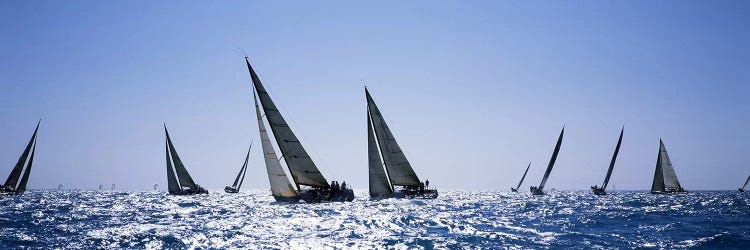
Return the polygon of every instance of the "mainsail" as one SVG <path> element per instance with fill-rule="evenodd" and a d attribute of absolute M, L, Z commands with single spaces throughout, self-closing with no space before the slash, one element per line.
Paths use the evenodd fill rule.
<path fill-rule="evenodd" d="M 297 193 L 284 172 L 279 161 L 280 160 L 276 155 L 275 151 L 272 145 L 262 119 L 257 99 L 254 93 L 254 98 L 256 113 L 260 135 L 262 149 L 268 177 L 273 195 L 281 197 L 296 197 Z"/>
<path fill-rule="evenodd" d="M 191 188 L 197 188 L 197 187 L 191 176 L 190 176 L 181 160 L 178 155 L 172 143 L 171 139 L 165 125 L 166 138 L 168 145 L 169 153 L 171 154 L 172 160 L 177 177 L 179 181 L 179 186 L 182 188 L 188 187 Z"/>
<path fill-rule="evenodd" d="M 657 160 L 655 172 L 651 190 L 653 192 L 657 192 L 674 191 L 683 190 L 678 180 L 674 169 L 664 144 L 660 139 L 660 145 L 659 152 Z"/>
<path fill-rule="evenodd" d="M 165 141 L 165 151 L 167 167 L 167 174 L 168 190 L 171 194 L 172 193 L 180 191 L 180 188 L 175 175 L 173 166 L 169 151 L 169 143 Z"/>
<path fill-rule="evenodd" d="M 538 187 L 539 190 L 543 189 L 554 165 L 560 149 L 564 133 L 564 126 L 558 138 L 556 145 L 549 163 L 542 180 L 539 186 Z"/>
<path fill-rule="evenodd" d="M 516 188 L 516 190 L 518 190 L 522 184 L 530 168 L 530 166 L 531 162 L 530 162 L 527 167 L 527 168 L 522 176 L 522 177 L 518 184 Z"/>
<path fill-rule="evenodd" d="M 750 176 L 748 176 L 743 186 L 742 185 L 742 190 L 744 190 L 748 184 L 749 181 L 750 183 Z"/>
<path fill-rule="evenodd" d="M 314 163 L 275 105 L 250 64 L 246 56 L 246 62 L 251 78 L 267 119 L 282 155 L 286 162 L 293 179 L 297 185 L 304 185 L 316 187 L 329 188 L 329 184 Z"/>
<path fill-rule="evenodd" d="M 35 152 L 35 150 L 36 144 L 34 144 L 28 164 L 21 180 L 18 187 L 17 187 L 16 191 L 21 192 L 25 191 L 33 163 Z"/>
<path fill-rule="evenodd" d="M 392 194 L 393 192 L 392 188 L 385 173 L 377 144 L 374 134 L 370 116 L 369 107 L 368 108 L 367 122 L 368 128 L 368 148 L 369 170 L 369 191 L 371 197 L 386 196 Z"/>
<path fill-rule="evenodd" d="M 232 187 L 235 187 L 238 191 L 244 181 L 244 177 L 247 169 L 249 157 L 249 154 L 252 147 L 252 141 L 250 147 L 248 150 L 245 161 L 244 162 L 242 167 L 233 183 Z"/>
<path fill-rule="evenodd" d="M 3 186 L 15 189 L 23 170 L 25 164 L 30 152 L 33 148 L 35 151 L 35 142 L 38 130 L 40 123 L 39 121 L 33 134 L 22 154 L 18 161 L 11 172 L 5 182 Z M 31 163 L 30 161 L 27 168 L 31 168 Z M 27 169 L 27 174 L 29 171 Z M 33 157 L 33 151 L 32 154 Z M 24 186 L 25 189 L 25 183 Z"/>
<path fill-rule="evenodd" d="M 397 143 L 391 131 L 387 125 L 382 115 L 367 89 L 365 89 L 367 101 L 372 123 L 382 156 L 392 185 L 403 186 L 420 186 L 421 183 L 405 155 Z"/>
<path fill-rule="evenodd" d="M 622 140 L 623 137 L 624 127 L 621 131 L 615 150 L 610 163 L 606 176 L 601 188 L 604 190 L 607 186 L 609 181 L 618 155 Z"/>

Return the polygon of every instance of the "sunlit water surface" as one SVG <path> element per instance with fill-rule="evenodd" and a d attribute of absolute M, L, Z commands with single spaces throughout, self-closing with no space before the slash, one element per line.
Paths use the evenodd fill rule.
<path fill-rule="evenodd" d="M 685 195 L 651 195 L 645 192 L 622 192 L 600 198 L 587 191 L 553 192 L 549 195 L 534 197 L 527 193 L 443 191 L 437 200 L 406 200 L 392 199 L 368 201 L 365 190 L 357 190 L 358 199 L 350 203 L 298 204 L 276 203 L 266 190 L 246 190 L 239 194 L 226 194 L 217 189 L 208 195 L 175 197 L 162 192 L 70 191 L 49 191 L 33 190 L 21 196 L 0 197 L 0 248 L 186 248 L 408 248 L 552 248 L 750 248 L 750 208 L 747 196 L 736 192 L 695 192 Z"/>

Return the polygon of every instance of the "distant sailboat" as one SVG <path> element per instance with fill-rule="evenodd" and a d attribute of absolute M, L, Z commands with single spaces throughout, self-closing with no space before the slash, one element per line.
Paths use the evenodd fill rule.
<path fill-rule="evenodd" d="M 115 184 L 111 184 L 111 190 L 115 190 L 116 189 L 116 185 Z"/>
<path fill-rule="evenodd" d="M 365 87 L 366 99 L 367 103 L 368 141 L 369 175 L 369 189 L 371 198 L 396 197 L 433 199 L 438 197 L 438 191 L 435 189 L 428 189 L 419 179 L 394 137 L 368 90 Z M 394 186 L 401 186 L 402 190 L 395 190 Z M 384 165 L 386 172 L 382 169 Z"/>
<path fill-rule="evenodd" d="M 103 190 L 103 186 L 101 183 L 98 188 L 98 190 L 101 190 L 99 191 Z"/>
<path fill-rule="evenodd" d="M 558 138 L 556 145 L 549 163 L 542 180 L 539 186 L 537 187 L 534 186 L 530 187 L 530 190 L 533 195 L 543 195 L 545 194 L 543 190 L 544 187 L 553 168 L 560 149 L 563 138 L 564 132 L 564 126 Z"/>
<path fill-rule="evenodd" d="M 166 127 L 165 125 L 166 143 L 167 178 L 168 186 L 168 190 L 169 194 L 176 195 L 208 194 L 208 191 L 196 184 L 188 172 L 178 155 L 174 147 Z"/>
<path fill-rule="evenodd" d="M 39 127 L 40 121 L 39 121 L 33 134 L 27 146 L 5 182 L 0 188 L 0 194 L 22 194 L 26 189 L 30 173 L 32 168 L 35 152 L 37 131 Z M 24 172 L 24 165 L 26 166 Z M 20 177 L 20 183 L 18 182 Z"/>
<path fill-rule="evenodd" d="M 353 190 L 342 185 L 330 185 L 310 157 L 279 111 L 246 57 L 246 64 L 253 84 L 256 112 L 266 167 L 271 187 L 272 194 L 277 201 L 297 201 L 301 199 L 307 202 L 342 201 L 351 201 L 355 198 Z M 263 116 L 267 120 L 279 149 L 290 173 L 297 190 L 290 183 L 280 164 L 281 159 L 277 158 L 263 122 Z M 263 109 L 263 114 L 261 114 L 258 99 Z M 301 186 L 310 187 L 302 190 Z"/>
<path fill-rule="evenodd" d="M 618 141 L 613 155 L 606 175 L 603 183 L 601 187 L 593 186 L 591 187 L 595 195 L 605 195 L 607 194 L 605 190 L 608 184 L 618 155 L 622 140 L 623 136 L 624 128 L 623 128 L 620 133 Z"/>
<path fill-rule="evenodd" d="M 656 194 L 663 194 L 684 193 L 688 192 L 682 188 L 677 178 L 676 174 L 665 146 L 660 138 L 660 145 L 659 152 L 655 169 L 654 177 L 651 190 L 651 193 Z"/>
<path fill-rule="evenodd" d="M 746 187 L 748 184 L 749 181 L 750 183 L 750 176 L 748 176 L 743 186 L 740 188 L 739 189 L 740 192 L 744 192 Z"/>
<path fill-rule="evenodd" d="M 527 168 L 522 176 L 522 177 L 518 184 L 516 188 L 512 188 L 511 186 L 511 191 L 516 193 L 522 184 L 530 168 L 531 163 L 530 161 L 527 167 Z"/>
<path fill-rule="evenodd" d="M 158 190 L 158 186 L 159 188 L 158 184 L 154 184 L 153 188 L 154 190 Z"/>
<path fill-rule="evenodd" d="M 228 193 L 238 193 L 242 184 L 244 181 L 245 176 L 247 169 L 249 157 L 250 150 L 252 147 L 252 141 L 251 143 L 247 153 L 246 158 L 239 172 L 232 185 L 233 186 L 229 186 L 225 187 L 224 191 Z"/>

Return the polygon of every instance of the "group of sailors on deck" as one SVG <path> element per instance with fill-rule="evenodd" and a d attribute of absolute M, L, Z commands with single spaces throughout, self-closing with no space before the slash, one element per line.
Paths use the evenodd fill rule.
<path fill-rule="evenodd" d="M 331 191 L 332 189 L 333 193 L 336 193 L 342 190 L 346 190 L 347 188 L 346 182 L 345 181 L 339 185 L 340 184 L 336 181 L 332 181 L 330 187 L 331 185 Z"/>

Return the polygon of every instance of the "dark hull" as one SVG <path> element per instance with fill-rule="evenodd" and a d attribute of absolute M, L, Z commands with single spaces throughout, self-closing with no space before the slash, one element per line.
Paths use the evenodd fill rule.
<path fill-rule="evenodd" d="M 531 191 L 532 195 L 546 195 L 546 193 L 541 189 L 535 187 L 531 187 L 533 188 L 530 188 L 530 193 Z"/>
<path fill-rule="evenodd" d="M 514 192 L 518 192 L 518 190 L 514 188 L 511 188 L 511 191 Z"/>
<path fill-rule="evenodd" d="M 227 186 L 227 187 L 224 188 L 224 191 L 227 193 L 237 193 L 240 191 L 236 188 Z"/>
<path fill-rule="evenodd" d="M 434 190 L 404 190 L 400 192 L 403 194 L 403 197 L 395 197 L 397 198 L 418 199 L 435 199 L 437 198 L 439 194 L 437 190 L 433 189 Z M 394 195 L 398 193 L 397 191 Z"/>
<path fill-rule="evenodd" d="M 19 195 L 23 193 L 25 191 L 23 190 L 17 190 L 5 187 L 6 186 L 2 186 L 1 188 L 0 186 L 0 194 L 5 195 Z"/>
<path fill-rule="evenodd" d="M 398 190 L 389 195 L 371 196 L 370 197 L 371 200 L 375 200 L 391 198 L 415 199 L 435 199 L 439 196 L 439 192 L 436 190 L 425 190 L 421 191 L 417 190 Z"/>
<path fill-rule="evenodd" d="M 599 195 L 607 195 L 606 191 L 602 188 L 593 188 L 592 186 L 592 190 L 594 194 Z"/>
<path fill-rule="evenodd" d="M 191 195 L 204 194 L 208 194 L 209 192 L 205 189 L 201 187 L 199 187 L 195 189 L 186 189 L 175 191 L 169 191 L 169 194 L 172 195 Z"/>
<path fill-rule="evenodd" d="M 686 194 L 689 192 L 687 191 L 684 190 L 680 191 L 651 191 L 651 194 Z"/>
<path fill-rule="evenodd" d="M 343 190 L 339 190 L 335 191 L 330 189 L 309 189 L 300 191 L 298 197 L 307 203 L 335 202 L 350 202 L 354 200 L 354 194 L 353 190 L 349 189 Z"/>
<path fill-rule="evenodd" d="M 301 201 L 299 196 L 290 197 L 286 197 L 273 195 L 274 198 L 276 202 L 280 202 L 293 203 Z"/>
<path fill-rule="evenodd" d="M 739 188 L 738 191 L 742 193 L 744 193 L 745 190 L 743 188 Z"/>

